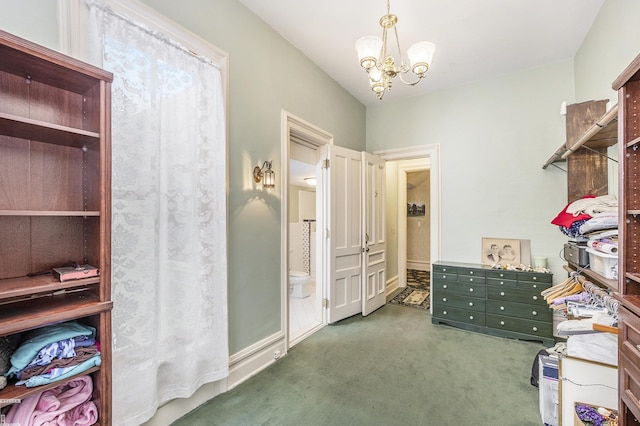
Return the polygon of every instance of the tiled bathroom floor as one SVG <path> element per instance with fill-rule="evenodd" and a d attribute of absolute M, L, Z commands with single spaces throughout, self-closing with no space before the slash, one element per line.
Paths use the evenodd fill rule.
<path fill-rule="evenodd" d="M 321 314 L 319 317 L 319 308 L 316 304 L 316 290 L 315 282 L 310 282 L 307 286 L 310 296 L 301 299 L 289 296 L 289 323 L 290 341 L 296 339 L 314 327 L 321 323 Z"/>

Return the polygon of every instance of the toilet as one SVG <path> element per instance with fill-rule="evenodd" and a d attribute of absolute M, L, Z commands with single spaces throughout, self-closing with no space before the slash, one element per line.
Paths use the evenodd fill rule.
<path fill-rule="evenodd" d="M 289 295 L 296 298 L 305 298 L 310 295 L 307 289 L 306 284 L 308 284 L 310 280 L 310 275 L 305 272 L 292 270 L 293 271 L 289 271 Z"/>

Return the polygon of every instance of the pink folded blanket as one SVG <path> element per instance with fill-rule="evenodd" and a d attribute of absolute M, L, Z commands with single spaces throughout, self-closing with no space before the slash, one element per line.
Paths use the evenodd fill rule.
<path fill-rule="evenodd" d="M 12 406 L 5 419 L 5 423 L 19 424 L 23 426 L 51 426 L 55 425 L 64 426 L 77 426 L 92 425 L 97 422 L 98 414 L 97 408 L 91 399 L 94 384 L 89 376 L 82 376 L 69 381 L 56 387 L 28 397 Z"/>

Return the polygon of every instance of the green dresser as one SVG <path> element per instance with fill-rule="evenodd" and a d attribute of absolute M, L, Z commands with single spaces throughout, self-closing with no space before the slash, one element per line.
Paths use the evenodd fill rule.
<path fill-rule="evenodd" d="M 432 265 L 431 283 L 433 305 L 432 324 L 446 324 L 473 331 L 504 337 L 538 341 L 550 346 L 554 345 L 552 312 L 541 294 L 542 290 L 552 285 L 552 273 L 523 272 L 500 270 L 477 264 L 439 262 Z"/>

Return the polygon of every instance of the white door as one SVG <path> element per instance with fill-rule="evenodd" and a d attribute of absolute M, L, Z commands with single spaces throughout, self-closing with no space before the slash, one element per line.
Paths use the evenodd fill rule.
<path fill-rule="evenodd" d="M 328 190 L 325 205 L 324 235 L 326 244 L 328 283 L 326 307 L 328 323 L 332 323 L 362 312 L 362 245 L 363 241 L 362 230 L 362 159 L 361 153 L 334 145 L 328 145 L 323 148 L 323 157 L 329 161 L 328 166 L 323 169 L 323 176 Z"/>
<path fill-rule="evenodd" d="M 363 276 L 364 282 L 362 312 L 365 316 L 382 306 L 386 303 L 386 251 L 384 206 L 385 202 L 384 190 L 385 186 L 385 161 L 375 155 L 363 152 L 362 156 L 363 170 L 363 183 L 362 196 L 364 209 L 363 216 L 364 239 L 363 244 Z"/>

